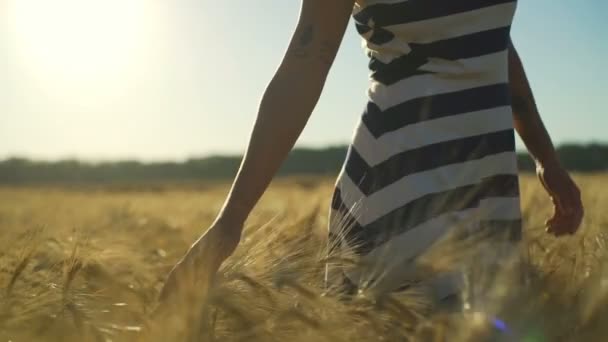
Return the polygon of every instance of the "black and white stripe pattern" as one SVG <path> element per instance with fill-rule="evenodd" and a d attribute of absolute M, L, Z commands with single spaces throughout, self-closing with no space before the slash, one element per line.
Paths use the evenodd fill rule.
<path fill-rule="evenodd" d="M 510 27 L 516 7 L 515 0 L 366 0 L 363 5 L 356 5 L 353 14 L 357 31 L 362 35 L 370 62 L 369 101 L 357 127 L 343 168 L 338 178 L 331 207 L 330 232 L 347 238 L 360 254 L 373 257 L 391 250 L 402 258 L 408 259 L 421 253 L 453 226 L 466 222 L 470 226 L 509 230 L 513 238 L 517 239 L 521 223 L 515 146 L 508 80 L 507 55 Z"/>

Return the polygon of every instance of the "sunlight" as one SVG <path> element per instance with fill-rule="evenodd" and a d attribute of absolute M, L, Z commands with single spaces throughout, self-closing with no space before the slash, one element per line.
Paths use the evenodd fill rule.
<path fill-rule="evenodd" d="M 134 63 L 144 33 L 145 0 L 13 0 L 9 6 L 10 16 L 13 20 L 15 37 L 22 60 L 26 67 L 38 77 L 55 82 L 101 81 L 110 78 L 114 78 Z"/>

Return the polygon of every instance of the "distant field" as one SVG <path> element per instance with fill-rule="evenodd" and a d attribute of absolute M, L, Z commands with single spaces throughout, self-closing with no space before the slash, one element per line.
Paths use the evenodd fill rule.
<path fill-rule="evenodd" d="M 351 301 L 341 301 L 331 295 L 323 295 L 321 270 L 329 203 L 333 178 L 294 178 L 278 180 L 264 197 L 249 221 L 241 246 L 222 271 L 223 277 L 217 288 L 207 314 L 196 330 L 185 331 L 160 322 L 152 323 L 163 333 L 146 334 L 143 330 L 145 318 L 152 308 L 165 275 L 194 239 L 211 223 L 227 190 L 227 184 L 179 184 L 144 186 L 52 186 L 0 188 L 0 341 L 175 341 L 188 338 L 192 341 L 456 341 L 608 341 L 608 271 L 606 237 L 608 226 L 608 175 L 588 175 L 575 177 L 583 191 L 587 214 L 580 235 L 557 240 L 544 234 L 543 223 L 550 211 L 550 201 L 533 176 L 522 176 L 521 186 L 525 225 L 524 254 L 529 262 L 521 273 L 497 272 L 479 275 L 480 281 L 495 290 L 491 302 L 481 304 L 466 315 L 433 314 L 415 290 L 371 298 L 365 294 Z M 525 282 L 525 287 L 513 285 Z M 441 254 L 433 256 L 441 261 Z"/>

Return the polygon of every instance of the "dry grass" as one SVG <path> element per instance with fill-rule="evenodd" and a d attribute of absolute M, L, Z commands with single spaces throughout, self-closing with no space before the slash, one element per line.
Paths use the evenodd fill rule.
<path fill-rule="evenodd" d="M 559 240 L 545 235 L 542 224 L 550 209 L 548 200 L 533 177 L 522 177 L 522 196 L 526 228 L 523 253 L 527 262 L 521 267 L 507 267 L 474 274 L 475 290 L 488 294 L 465 314 L 436 313 L 418 288 L 398 293 L 363 293 L 349 299 L 323 289 L 322 284 L 326 242 L 325 231 L 332 179 L 278 181 L 267 194 L 249 221 L 241 246 L 222 270 L 220 280 L 205 306 L 193 303 L 190 307 L 198 313 L 197 322 L 147 321 L 164 277 L 172 265 L 210 222 L 220 205 L 226 190 L 224 185 L 191 188 L 182 186 L 158 187 L 152 189 L 104 188 L 70 189 L 51 187 L 0 189 L 0 341 L 180 341 L 459 341 L 604 341 L 608 336 L 608 274 L 604 231 L 608 228 L 608 214 L 603 212 L 608 196 L 604 188 L 608 175 L 577 176 L 584 193 L 587 213 L 581 234 Z M 441 264 L 447 257 L 447 252 L 434 252 L 426 260 L 430 265 Z"/>

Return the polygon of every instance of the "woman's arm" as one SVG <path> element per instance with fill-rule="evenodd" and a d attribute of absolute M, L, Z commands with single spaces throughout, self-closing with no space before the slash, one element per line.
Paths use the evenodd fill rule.
<path fill-rule="evenodd" d="M 215 274 L 223 262 L 235 249 L 239 242 L 244 221 L 268 186 L 270 182 L 298 138 L 313 110 L 319 98 L 329 71 L 342 40 L 355 0 L 303 0 L 298 23 L 283 59 L 263 95 L 256 120 L 245 155 L 231 189 L 217 218 L 210 228 L 192 245 L 186 254 L 171 271 L 160 294 L 161 304 L 157 312 L 167 311 L 166 305 L 173 304 L 182 311 L 184 307 L 169 298 L 176 298 L 175 293 L 182 293 L 177 298 L 190 298 L 183 295 L 185 291 L 191 295 L 204 296 L 209 289 Z"/>
<path fill-rule="evenodd" d="M 509 44 L 509 74 L 514 123 L 515 127 L 535 162 L 538 165 L 558 164 L 557 155 L 550 137 L 539 114 L 536 104 L 519 55 L 512 42 Z"/>
<path fill-rule="evenodd" d="M 579 189 L 559 162 L 554 146 L 540 116 L 520 58 L 512 42 L 510 42 L 508 55 L 509 63 L 509 76 L 512 101 L 514 125 L 516 130 L 523 141 L 535 162 L 539 179 L 553 200 L 554 208 L 554 215 L 546 222 L 548 231 L 557 235 L 568 233 L 574 233 L 580 225 L 583 215 L 583 206 L 581 201 Z"/>
<path fill-rule="evenodd" d="M 259 199 L 298 138 L 319 98 L 329 71 L 343 37 L 355 0 L 304 0 L 297 26 L 282 62 L 268 86 L 261 100 L 259 111 L 250 139 L 248 147 L 235 180 L 219 216 L 239 222 L 243 222 Z"/>

